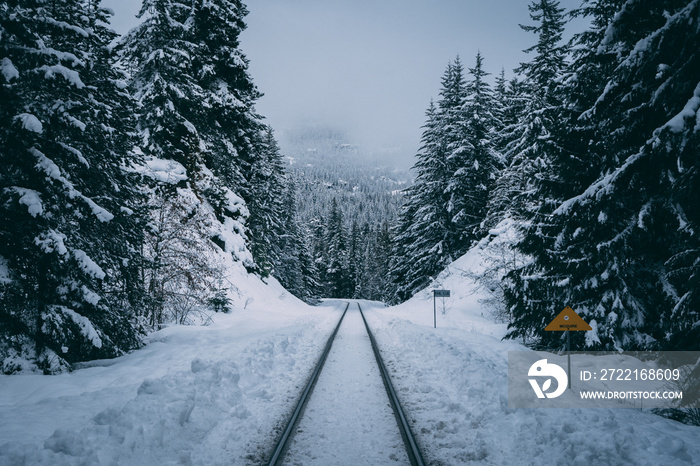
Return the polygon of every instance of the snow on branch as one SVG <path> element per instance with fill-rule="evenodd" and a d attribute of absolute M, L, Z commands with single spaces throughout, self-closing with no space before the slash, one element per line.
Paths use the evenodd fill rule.
<path fill-rule="evenodd" d="M 19 78 L 19 73 L 17 69 L 9 58 L 5 57 L 0 63 L 0 69 L 6 81 L 9 82 L 13 79 Z"/>
<path fill-rule="evenodd" d="M 103 280 L 106 276 L 105 272 L 88 256 L 86 252 L 80 249 L 73 250 L 73 256 L 77 261 L 82 271 L 98 279 Z"/>
<path fill-rule="evenodd" d="M 33 154 L 38 160 L 36 167 L 42 170 L 51 178 L 60 182 L 68 192 L 68 195 L 70 199 L 78 198 L 82 199 L 90 208 L 95 216 L 102 222 L 107 222 L 113 219 L 114 215 L 98 205 L 91 199 L 87 197 L 77 190 L 73 184 L 61 174 L 61 171 L 55 163 L 36 148 L 32 148 L 28 151 Z"/>
<path fill-rule="evenodd" d="M 667 128 L 674 133 L 679 133 L 684 130 L 685 120 L 695 117 L 696 121 L 693 131 L 697 131 L 700 130 L 700 115 L 698 111 L 700 108 L 700 81 L 695 89 L 692 97 L 688 101 L 682 110 L 665 124 L 662 129 Z"/>
<path fill-rule="evenodd" d="M 57 74 L 62 76 L 70 83 L 77 87 L 75 88 L 81 89 L 85 87 L 85 85 L 80 78 L 79 73 L 66 67 L 62 65 L 53 65 L 49 66 L 43 66 L 38 70 L 45 71 L 45 78 L 49 79 L 53 78 Z"/>
<path fill-rule="evenodd" d="M 88 318 L 79 314 L 73 310 L 64 306 L 54 305 L 56 306 L 50 306 L 48 310 L 51 314 L 46 313 L 41 317 L 45 320 L 62 320 L 61 314 L 69 318 L 80 328 L 80 333 L 96 348 L 101 348 L 103 343 L 99 334 Z"/>
<path fill-rule="evenodd" d="M 44 17 L 40 18 L 47 23 L 65 30 L 69 30 L 74 32 L 84 37 L 89 37 L 89 33 L 84 29 L 80 27 L 73 25 L 63 21 L 58 21 L 50 17 Z"/>
<path fill-rule="evenodd" d="M 43 126 L 39 119 L 35 115 L 27 113 L 22 113 L 14 117 L 20 121 L 24 129 L 39 134 L 43 132 Z"/>
<path fill-rule="evenodd" d="M 640 151 L 628 157 L 624 164 L 615 170 L 607 174 L 591 185 L 581 194 L 565 201 L 552 213 L 555 215 L 566 215 L 574 205 L 579 204 L 583 205 L 588 202 L 593 198 L 613 191 L 613 183 L 631 166 L 643 155 L 643 147 Z"/>
<path fill-rule="evenodd" d="M 40 195 L 37 191 L 30 189 L 13 186 L 9 188 L 5 188 L 5 191 L 11 191 L 20 194 L 19 203 L 28 207 L 28 212 L 31 216 L 36 218 L 38 215 L 42 215 L 44 211 L 43 205 L 41 201 Z"/>

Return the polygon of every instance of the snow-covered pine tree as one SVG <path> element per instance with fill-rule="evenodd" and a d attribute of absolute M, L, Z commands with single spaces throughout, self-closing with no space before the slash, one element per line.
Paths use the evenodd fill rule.
<path fill-rule="evenodd" d="M 348 296 L 352 296 L 354 289 L 354 283 L 350 283 L 348 275 L 349 270 L 348 263 L 348 247 L 346 233 L 344 227 L 343 214 L 342 209 L 338 206 L 335 196 L 332 201 L 328 219 L 326 223 L 325 234 L 325 242 L 327 246 L 325 295 L 334 298 L 340 298 Z"/>
<path fill-rule="evenodd" d="M 404 192 L 404 204 L 394 235 L 392 282 L 397 286 L 397 300 L 406 299 L 426 285 L 432 277 L 458 256 L 465 253 L 483 229 L 489 192 L 498 171 L 499 158 L 492 140 L 496 123 L 493 113 L 494 103 L 490 87 L 485 80 L 482 57 L 478 53 L 475 67 L 469 70 L 472 78 L 467 85 L 459 58 L 449 64 L 442 78 L 441 96 L 436 105 L 432 101 L 426 115 L 427 119 L 422 137 L 422 145 L 413 168 L 416 173 L 415 184 Z"/>
<path fill-rule="evenodd" d="M 564 11 L 555 0 L 536 0 L 529 6 L 531 19 L 536 23 L 530 26 L 521 25 L 522 29 L 537 34 L 537 43 L 524 51 L 535 53 L 531 61 L 521 64 L 516 71 L 523 74 L 523 84 L 527 99 L 524 109 L 516 124 L 506 128 L 505 139 L 510 141 L 505 149 L 505 158 L 508 164 L 500 176 L 489 207 L 501 208 L 502 212 L 490 212 L 488 217 L 505 219 L 514 224 L 521 234 L 512 247 L 520 253 L 529 254 L 538 249 L 544 240 L 543 229 L 547 224 L 547 215 L 553 211 L 562 197 L 556 190 L 563 182 L 553 168 L 554 161 L 563 150 L 556 136 L 562 131 L 562 102 L 558 86 L 565 69 L 568 46 L 560 44 L 565 22 Z M 508 313 L 517 316 L 523 314 L 525 309 L 533 302 L 544 307 L 536 313 L 550 315 L 552 309 L 559 307 L 560 303 L 542 303 L 530 297 L 545 283 L 532 279 L 540 274 L 539 264 L 535 262 L 523 269 L 510 271 L 504 287 Z M 503 201 L 510 199 L 505 205 Z"/>
<path fill-rule="evenodd" d="M 384 221 L 376 226 L 366 223 L 357 229 L 360 233 L 358 235 L 357 259 L 355 263 L 356 278 L 355 298 L 382 301 L 390 300 L 393 296 L 390 280 L 390 264 L 392 245 L 389 229 L 388 222 Z"/>
<path fill-rule="evenodd" d="M 449 215 L 446 206 L 446 195 L 447 151 L 438 109 L 432 101 L 426 113 L 426 122 L 421 140 L 422 144 L 413 168 L 416 173 L 413 186 L 404 191 L 404 203 L 394 238 L 395 244 L 393 251 L 393 281 L 396 285 L 396 295 L 399 300 L 405 300 L 429 283 L 430 277 L 444 268 L 451 259 L 447 245 Z M 453 69 L 449 64 L 442 81 L 452 80 Z"/>
<path fill-rule="evenodd" d="M 347 275 L 349 296 L 353 298 L 359 298 L 358 288 L 361 278 L 361 266 L 362 258 L 360 253 L 362 246 L 361 230 L 356 219 L 353 220 L 348 233 L 348 253 L 347 262 L 348 266 Z M 365 237 L 367 243 L 371 244 L 373 238 Z"/>
<path fill-rule="evenodd" d="M 523 76 L 522 85 L 526 94 L 525 104 L 516 124 L 507 126 L 502 140 L 509 142 L 503 151 L 507 165 L 501 176 L 500 191 L 507 190 L 511 203 L 505 208 L 516 218 L 522 220 L 530 220 L 541 204 L 552 204 L 549 200 L 543 198 L 538 191 L 543 183 L 556 183 L 550 170 L 551 160 L 560 149 L 552 136 L 560 123 L 560 115 L 561 99 L 557 92 L 557 86 L 565 68 L 568 46 L 561 43 L 565 22 L 564 9 L 559 7 L 559 2 L 554 0 L 535 0 L 529 6 L 530 16 L 536 25 L 520 25 L 521 29 L 537 34 L 537 44 L 525 49 L 526 53 L 536 52 L 531 61 L 522 63 L 515 71 Z"/>
<path fill-rule="evenodd" d="M 239 0 L 217 0 L 197 1 L 187 4 L 171 0 L 144 0 L 139 14 L 146 19 L 123 39 L 119 47 L 123 65 L 130 71 L 132 88 L 141 105 L 139 123 L 146 155 L 176 161 L 186 167 L 192 186 L 203 177 L 209 180 L 200 183 L 200 190 L 217 210 L 217 215 L 227 215 L 225 206 L 226 188 L 248 195 L 254 162 L 261 158 L 265 143 L 264 128 L 253 106 L 259 94 L 247 72 L 247 60 L 238 47 L 238 36 L 245 26 L 243 19 L 247 11 Z"/>
<path fill-rule="evenodd" d="M 252 214 L 260 207 L 267 209 L 267 199 L 259 199 L 253 180 L 261 174 L 259 164 L 268 165 L 272 163 L 269 155 L 274 139 L 255 110 L 254 104 L 261 95 L 248 72 L 249 61 L 240 48 L 240 34 L 247 28 L 244 19 L 249 12 L 241 0 L 194 0 L 191 4 L 193 10 L 191 24 L 188 24 L 192 42 L 197 44 L 198 54 L 192 57 L 192 69 L 198 84 L 205 93 L 200 110 L 203 124 L 197 127 L 201 139 L 206 143 L 205 163 L 227 186 L 243 198 Z"/>
<path fill-rule="evenodd" d="M 494 115 L 494 126 L 493 130 L 494 134 L 493 140 L 493 144 L 496 150 L 500 152 L 501 148 L 505 146 L 503 142 L 504 134 L 504 130 L 508 123 L 506 115 L 511 109 L 509 99 L 509 89 L 505 74 L 505 68 L 501 68 L 501 70 L 495 79 L 492 96 L 493 96 L 492 114 Z M 505 161 L 501 159 L 501 164 Z"/>
<path fill-rule="evenodd" d="M 248 266 L 249 270 L 266 275 L 279 263 L 281 213 L 282 197 L 288 180 L 279 148 L 271 127 L 264 125 L 255 108 L 255 103 L 261 96 L 248 71 L 249 61 L 240 48 L 240 34 L 247 28 L 244 19 L 249 12 L 241 0 L 195 0 L 193 4 L 192 41 L 196 43 L 201 52 L 192 60 L 199 86 L 205 91 L 198 133 L 206 145 L 205 164 L 221 181 L 224 186 L 242 197 L 251 215 L 246 225 L 250 231 L 247 244 L 257 262 Z"/>
<path fill-rule="evenodd" d="M 522 194 L 518 188 L 522 184 L 517 170 L 509 169 L 514 155 L 506 149 L 518 138 L 519 124 L 520 118 L 524 116 L 525 109 L 527 105 L 527 94 L 524 83 L 516 76 L 506 83 L 503 71 L 496 81 L 495 93 L 494 97 L 497 116 L 495 120 L 497 127 L 494 144 L 496 151 L 501 157 L 501 169 L 493 186 L 487 204 L 487 213 L 485 221 L 486 228 L 492 228 L 505 219 L 514 218 L 516 206 L 513 200 Z"/>
<path fill-rule="evenodd" d="M 556 208 L 541 236 L 552 238 L 533 253 L 545 286 L 521 286 L 527 292 L 515 298 L 524 303 L 510 334 L 532 334 L 549 316 L 541 303 L 569 304 L 589 320 L 596 331 L 586 334 L 586 343 L 594 347 L 630 350 L 656 348 L 690 349 L 698 347 L 698 270 L 700 245 L 697 234 L 698 162 L 698 137 L 697 116 L 700 105 L 700 83 L 696 71 L 699 67 L 700 1 L 679 1 L 599 2 L 587 11 L 594 15 L 593 30 L 580 38 L 581 51 L 569 86 L 597 91 L 575 102 L 572 124 L 581 120 L 573 141 L 582 141 L 581 134 L 591 138 L 582 151 L 598 169 L 596 178 Z"/>
<path fill-rule="evenodd" d="M 4 361 L 3 372 L 19 370 L 22 357 L 33 360 L 46 371 L 54 371 L 68 363 L 94 358 L 113 357 L 140 344 L 133 312 L 143 292 L 137 277 L 140 264 L 140 223 L 138 185 L 135 177 L 122 169 L 137 159 L 133 152 L 132 101 L 121 85 L 123 77 L 115 72 L 108 45 L 116 36 L 108 27 L 109 13 L 96 2 L 74 0 L 50 3 L 6 1 L 0 5 L 0 56 L 2 60 L 0 126 L 1 165 L 0 216 L 0 348 Z"/>
<path fill-rule="evenodd" d="M 201 53 L 200 47 L 192 40 L 193 12 L 192 6 L 173 0 L 144 0 L 139 15 L 144 21 L 123 38 L 119 48 L 122 61 L 131 76 L 130 87 L 140 106 L 137 126 L 142 138 L 141 147 L 148 157 L 174 161 L 184 166 L 192 179 L 204 162 L 203 151 L 204 144 L 194 123 L 199 123 L 205 92 L 198 83 L 192 59 Z"/>
<path fill-rule="evenodd" d="M 496 123 L 494 113 L 495 104 L 490 86 L 485 79 L 488 74 L 483 68 L 483 57 L 477 52 L 475 67 L 468 70 L 471 77 L 466 86 L 466 99 L 462 113 L 464 133 L 459 151 L 453 151 L 448 161 L 459 160 L 449 180 L 447 188 L 451 195 L 449 202 L 452 227 L 456 226 L 460 236 L 452 247 L 452 257 L 457 257 L 465 253 L 473 242 L 479 238 L 483 232 L 487 201 L 498 172 L 501 158 L 494 145 Z"/>
<path fill-rule="evenodd" d="M 438 134 L 445 151 L 444 155 L 437 153 L 433 154 L 431 178 L 444 186 L 443 196 L 446 208 L 443 213 L 444 226 L 446 233 L 443 243 L 442 254 L 446 262 L 450 262 L 467 249 L 471 238 L 468 232 L 472 220 L 469 216 L 468 198 L 466 192 L 468 180 L 469 160 L 474 148 L 468 134 L 466 109 L 468 93 L 463 66 L 458 56 L 453 63 L 449 63 L 441 83 L 440 98 L 437 102 L 438 109 L 437 116 Z"/>
<path fill-rule="evenodd" d="M 318 296 L 328 296 L 327 260 L 328 256 L 327 254 L 328 246 L 326 242 L 326 228 L 325 221 L 319 216 L 311 219 L 308 224 L 311 249 L 311 253 L 318 284 Z"/>
<path fill-rule="evenodd" d="M 191 263 L 199 291 L 191 296 L 202 305 L 206 304 L 210 295 L 220 291 L 217 284 L 221 282 L 219 262 L 227 254 L 251 271 L 259 271 L 249 250 L 241 245 L 239 239 L 251 246 L 245 222 L 249 213 L 244 201 L 233 189 L 250 189 L 253 174 L 251 170 L 243 174 L 244 162 L 240 154 L 258 142 L 260 150 L 256 157 L 264 157 L 262 129 L 252 111 L 252 103 L 258 95 L 247 76 L 247 63 L 236 47 L 245 8 L 237 1 L 197 1 L 186 4 L 172 0 L 144 0 L 140 13 L 145 21 L 124 37 L 119 46 L 122 64 L 130 73 L 130 86 L 140 105 L 137 124 L 147 164 L 141 168 L 151 179 L 152 229 L 149 243 L 159 247 L 149 249 L 149 286 L 153 298 L 151 319 L 156 325 L 163 323 L 152 315 L 167 315 L 163 306 L 170 307 L 170 314 L 175 313 L 176 300 L 166 305 L 159 296 L 167 288 L 174 289 L 171 295 L 188 294 L 194 289 L 178 278 L 167 274 L 168 269 L 187 270 L 186 263 Z M 173 221 L 192 231 L 186 234 L 178 234 L 166 245 L 173 254 L 161 255 L 162 233 L 172 231 L 166 226 Z M 199 242 L 201 251 L 209 251 L 199 257 L 188 257 L 191 241 Z M 253 123 L 237 121 L 249 117 Z M 198 259 L 205 259 L 206 264 L 200 264 Z"/>
<path fill-rule="evenodd" d="M 390 260 L 390 288 L 393 292 L 389 300 L 390 303 L 395 304 L 402 302 L 412 296 L 412 289 L 407 287 L 413 268 L 413 264 L 407 259 L 411 257 L 413 238 L 411 235 L 411 227 L 415 221 L 415 214 L 418 209 L 418 198 L 414 194 L 414 184 L 403 190 L 404 199 L 395 224 L 392 228 L 392 240 Z"/>
<path fill-rule="evenodd" d="M 258 161 L 250 167 L 247 191 L 250 197 L 249 206 L 251 213 L 248 221 L 251 243 L 251 251 L 255 260 L 263 275 L 267 275 L 280 264 L 280 237 L 285 234 L 283 223 L 286 215 L 283 211 L 283 202 L 286 185 L 288 181 L 280 150 L 271 127 L 267 126 L 259 137 L 260 141 L 256 143 Z"/>
<path fill-rule="evenodd" d="M 306 235 L 300 225 L 297 217 L 298 213 L 296 199 L 296 184 L 293 179 L 289 180 L 283 199 L 282 212 L 282 232 L 279 238 L 279 257 L 273 274 L 287 290 L 299 298 L 307 302 L 311 302 L 320 295 L 317 270 L 308 247 Z"/>
<path fill-rule="evenodd" d="M 374 231 L 375 238 L 372 250 L 372 268 L 375 278 L 375 286 L 368 295 L 362 297 L 368 299 L 382 301 L 387 301 L 393 297 L 393 290 L 389 281 L 391 268 L 392 238 L 388 221 L 383 221 Z"/>
<path fill-rule="evenodd" d="M 299 290 L 297 296 L 309 303 L 317 302 L 317 298 L 321 296 L 321 285 L 318 280 L 319 278 L 319 273 L 310 251 L 308 244 L 308 240 L 304 233 L 300 231 L 299 245 L 297 252 L 296 266 L 298 267 L 302 280 L 302 286 Z"/>

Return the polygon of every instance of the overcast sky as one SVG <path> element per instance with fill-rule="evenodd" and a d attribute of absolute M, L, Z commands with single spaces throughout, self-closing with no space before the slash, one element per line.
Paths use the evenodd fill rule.
<path fill-rule="evenodd" d="M 257 86 L 265 94 L 256 107 L 284 140 L 284 132 L 309 124 L 324 125 L 345 130 L 353 142 L 379 154 L 398 156 L 403 165 L 410 165 L 417 150 L 426 109 L 431 98 L 437 98 L 442 74 L 449 61 L 459 55 L 465 67 L 473 66 L 476 51 L 483 53 L 485 69 L 495 75 L 503 66 L 508 77 L 512 76 L 512 69 L 529 57 L 521 51 L 534 43 L 535 36 L 520 29 L 518 23 L 531 24 L 527 0 L 248 0 L 248 28 L 241 37 L 241 47 L 251 61 L 250 71 Z M 135 17 L 141 0 L 104 0 L 104 4 L 116 12 L 112 26 L 122 34 L 139 22 Z M 580 0 L 559 0 L 562 6 L 569 9 L 580 5 Z M 570 28 L 581 28 L 580 22 Z"/>

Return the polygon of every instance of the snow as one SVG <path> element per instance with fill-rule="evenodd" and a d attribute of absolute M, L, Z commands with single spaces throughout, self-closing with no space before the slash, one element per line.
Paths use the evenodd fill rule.
<path fill-rule="evenodd" d="M 102 222 L 108 222 L 114 218 L 114 215 L 109 212 L 105 209 L 98 205 L 91 199 L 84 196 L 80 193 L 76 191 L 71 191 L 71 193 L 82 198 L 88 205 L 91 209 L 93 214 Z"/>
<path fill-rule="evenodd" d="M 11 81 L 11 80 L 19 77 L 19 73 L 18 71 L 10 59 L 5 56 L 0 63 L 0 69 L 7 83 Z"/>
<path fill-rule="evenodd" d="M 62 176 L 59 167 L 50 159 L 38 150 L 34 148 L 30 148 L 30 153 L 32 153 L 38 160 L 36 167 L 42 169 L 47 176 L 57 180 L 61 180 Z"/>
<path fill-rule="evenodd" d="M 81 132 L 84 132 L 86 128 L 86 124 L 76 118 L 71 116 L 64 112 L 63 116 L 69 123 L 81 130 Z"/>
<path fill-rule="evenodd" d="M 58 21 L 53 18 L 49 17 L 40 18 L 47 23 L 58 27 L 62 29 L 68 30 L 76 33 L 86 38 L 89 37 L 89 33 L 84 29 L 80 27 L 73 25 L 63 21 Z"/>
<path fill-rule="evenodd" d="M 40 194 L 36 191 L 31 189 L 18 187 L 10 187 L 5 190 L 13 191 L 20 195 L 19 202 L 21 204 L 27 206 L 28 212 L 33 218 L 44 213 L 43 205 L 41 201 Z"/>
<path fill-rule="evenodd" d="M 65 255 L 68 251 L 64 242 L 66 238 L 64 234 L 51 229 L 42 233 L 34 239 L 35 244 L 41 247 L 42 251 L 48 254 L 55 251 L 60 255 Z"/>
<path fill-rule="evenodd" d="M 290 295 L 272 277 L 266 285 L 237 262 L 228 265 L 228 280 L 235 285 L 233 313 L 215 315 L 210 326 L 172 326 L 150 335 L 146 347 L 112 360 L 88 362 L 74 372 L 51 376 L 27 374 L 0 377 L 0 464 L 76 465 L 81 464 L 190 464 L 197 465 L 260 464 L 268 459 L 277 438 L 344 307 L 344 302 L 328 300 L 318 307 L 309 307 Z M 477 275 L 489 266 L 483 243 L 453 263 L 429 288 L 400 306 L 385 308 L 381 303 L 361 302 L 377 340 L 399 397 L 428 464 L 545 464 L 680 465 L 697 464 L 700 457 L 699 428 L 681 424 L 638 409 L 511 409 L 507 402 L 508 351 L 526 350 L 519 342 L 503 339 L 507 325 L 495 322 L 482 302 L 489 297 L 463 274 L 468 270 Z M 307 408 L 308 420 L 315 416 L 321 425 L 303 427 L 296 440 L 307 445 L 294 453 L 295 464 L 403 464 L 403 458 L 392 459 L 397 442 L 385 410 L 380 379 L 372 373 L 360 329 L 351 308 L 329 358 Z M 452 294 L 438 310 L 436 330 L 433 326 L 432 288 L 450 289 Z M 358 451 L 336 436 L 344 429 L 367 446 Z M 356 408 L 366 407 L 377 419 L 358 419 Z M 347 453 L 337 461 L 326 455 Z M 331 444 L 328 450 L 313 448 Z M 386 456 L 378 460 L 380 448 Z"/>
<path fill-rule="evenodd" d="M 98 304 L 101 299 L 101 298 L 98 294 L 93 291 L 89 289 L 84 285 L 80 287 L 85 301 L 95 306 Z"/>
<path fill-rule="evenodd" d="M 688 101 L 682 110 L 663 126 L 667 128 L 672 132 L 677 133 L 684 131 L 685 125 L 685 120 L 696 117 L 698 122 L 693 130 L 696 131 L 700 128 L 700 115 L 698 115 L 698 109 L 700 109 L 700 84 L 699 82 L 694 91 L 693 96 Z"/>
<path fill-rule="evenodd" d="M 0 256 L 0 284 L 8 284 L 12 282 L 7 261 L 4 257 Z"/>
<path fill-rule="evenodd" d="M 294 437 L 284 458 L 283 464 L 296 464 L 325 466 L 335 464 L 369 465 L 390 464 L 408 464 L 408 460 L 399 430 L 385 390 L 367 332 L 356 304 L 352 303 L 349 308 L 298 426 Z"/>
<path fill-rule="evenodd" d="M 202 465 L 259 464 L 269 455 L 277 433 L 316 360 L 324 343 L 345 306 L 332 302 L 317 308 L 309 307 L 288 294 L 272 278 L 267 285 L 241 271 L 239 267 L 235 279 L 243 291 L 232 314 L 216 314 L 211 326 L 172 326 L 151 335 L 147 347 L 114 360 L 90 362 L 83 369 L 55 376 L 31 375 L 0 376 L 0 464 L 198 464 Z M 250 302 L 245 310 L 241 304 L 244 300 Z"/>
<path fill-rule="evenodd" d="M 23 113 L 16 116 L 15 118 L 20 120 L 24 129 L 39 134 L 43 132 L 43 125 L 37 117 L 32 114 L 27 113 Z"/>
<path fill-rule="evenodd" d="M 85 85 L 80 78 L 79 73 L 66 67 L 62 65 L 52 65 L 50 66 L 44 66 L 39 69 L 45 72 L 45 78 L 52 79 L 56 75 L 60 75 L 64 77 L 68 82 L 76 87 L 76 88 L 81 89 L 85 87 Z"/>
<path fill-rule="evenodd" d="M 104 271 L 89 257 L 85 251 L 78 249 L 74 249 L 73 254 L 74 258 L 76 259 L 81 270 L 86 273 L 100 280 L 104 279 L 106 275 Z"/>
<path fill-rule="evenodd" d="M 516 341 L 502 339 L 506 332 L 506 324 L 495 323 L 482 303 L 487 297 L 484 292 L 455 271 L 480 269 L 486 266 L 482 249 L 474 248 L 438 276 L 435 283 L 402 305 L 389 308 L 362 306 L 391 373 L 394 384 L 428 464 L 464 464 L 470 462 L 485 464 L 629 464 L 642 465 L 697 464 L 700 459 L 699 429 L 635 409 L 509 409 L 507 394 L 508 352 L 528 350 Z M 451 289 L 451 298 L 447 298 L 444 315 L 438 308 L 437 329 L 433 329 L 433 300 L 431 290 L 435 288 Z"/>
<path fill-rule="evenodd" d="M 157 181 L 163 182 L 171 184 L 176 184 L 187 179 L 187 173 L 185 167 L 181 164 L 175 161 L 171 160 L 160 159 L 155 157 L 147 157 L 145 163 L 145 165 L 134 167 L 134 171 L 144 174 Z"/>
<path fill-rule="evenodd" d="M 62 175 L 60 168 L 50 159 L 44 154 L 36 148 L 30 148 L 29 152 L 33 154 L 38 160 L 36 167 L 44 171 L 48 177 L 52 178 L 62 183 L 64 187 L 68 192 L 69 198 L 73 199 L 77 197 L 83 200 L 90 208 L 95 216 L 102 222 L 110 222 L 115 216 L 95 203 L 93 200 L 83 195 L 80 191 L 76 190 L 72 182 Z"/>
<path fill-rule="evenodd" d="M 576 204 L 584 205 L 590 202 L 592 198 L 599 199 L 605 195 L 610 193 L 614 188 L 614 184 L 617 180 L 620 177 L 644 155 L 643 146 L 639 151 L 629 156 L 621 166 L 603 176 L 598 180 L 592 184 L 581 194 L 564 201 L 553 213 L 555 215 L 567 215 Z"/>
<path fill-rule="evenodd" d="M 80 162 L 84 165 L 89 168 L 90 166 L 89 162 L 85 159 L 80 151 L 64 143 L 60 142 L 58 142 L 60 146 L 75 156 L 79 162 Z M 83 125 L 82 129 L 84 132 L 85 126 L 85 125 Z"/>
<path fill-rule="evenodd" d="M 67 316 L 78 325 L 82 334 L 97 348 L 102 348 L 102 341 L 96 329 L 94 328 L 89 319 L 79 314 L 73 310 L 64 306 L 52 306 L 51 310 L 58 311 Z"/>

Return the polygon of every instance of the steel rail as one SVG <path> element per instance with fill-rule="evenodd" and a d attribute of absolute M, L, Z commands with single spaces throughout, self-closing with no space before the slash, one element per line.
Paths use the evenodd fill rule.
<path fill-rule="evenodd" d="M 276 446 L 272 456 L 268 463 L 268 466 L 274 466 L 281 464 L 281 460 L 286 449 L 290 443 L 295 428 L 305 408 L 311 393 L 315 385 L 332 346 L 332 344 L 336 336 L 349 307 L 348 302 L 338 323 L 326 344 L 323 352 L 311 376 L 291 417 L 281 437 Z"/>
<path fill-rule="evenodd" d="M 389 397 L 406 450 L 408 456 L 412 466 L 425 466 L 425 463 L 406 418 L 390 379 L 388 371 L 382 359 L 375 339 L 369 327 L 366 319 L 359 303 L 357 303 L 359 309 L 367 331 L 375 357 L 381 373 L 385 388 Z"/>

